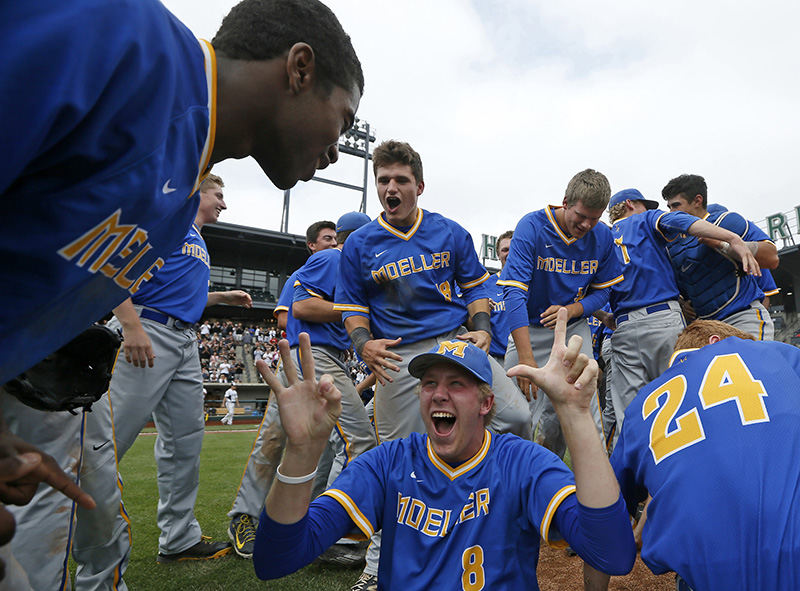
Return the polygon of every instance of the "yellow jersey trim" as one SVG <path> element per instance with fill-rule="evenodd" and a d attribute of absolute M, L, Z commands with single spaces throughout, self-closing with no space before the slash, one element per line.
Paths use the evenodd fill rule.
<path fill-rule="evenodd" d="M 490 276 L 488 272 L 485 272 L 484 275 L 470 282 L 462 284 L 460 282 L 459 285 L 462 289 L 468 289 L 474 287 L 483 283 L 488 280 Z"/>
<path fill-rule="evenodd" d="M 690 348 L 686 349 L 676 350 L 672 355 L 669 360 L 668 367 L 670 367 L 674 364 L 677 357 L 682 354 L 697 350 L 699 348 Z"/>
<path fill-rule="evenodd" d="M 369 307 L 361 306 L 353 304 L 338 304 L 334 303 L 333 308 L 336 311 L 343 311 L 361 312 L 365 314 L 369 314 Z"/>
<path fill-rule="evenodd" d="M 562 540 L 552 541 L 549 536 L 549 532 L 552 521 L 557 509 L 560 505 L 570 494 L 573 494 L 577 491 L 575 485 L 567 485 L 558 491 L 553 497 L 548 505 L 542 520 L 540 528 L 540 534 L 547 544 L 553 546 L 565 546 L 566 542 Z"/>
<path fill-rule="evenodd" d="M 670 242 L 674 241 L 678 237 L 676 236 L 675 238 L 671 239 L 666 236 L 662 231 L 659 226 L 659 224 L 662 218 L 670 212 L 665 212 L 657 218 L 655 224 L 655 230 L 663 237 L 665 241 Z"/>
<path fill-rule="evenodd" d="M 372 536 L 374 532 L 374 528 L 367 518 L 363 514 L 352 499 L 345 493 L 338 489 L 329 489 L 321 494 L 329 496 L 338 502 L 345 510 L 355 524 L 368 538 Z"/>
<path fill-rule="evenodd" d="M 549 205 L 544 208 L 546 215 L 548 219 L 559 236 L 565 244 L 569 245 L 575 242 L 578 239 L 574 237 L 568 237 L 566 233 L 563 231 L 559 225 L 552 208 L 560 209 L 560 206 L 553 206 Z"/>
<path fill-rule="evenodd" d="M 401 232 L 388 223 L 384 218 L 384 212 L 380 213 L 377 219 L 379 224 L 386 230 L 392 234 L 402 239 L 407 241 L 415 234 L 421 223 L 423 216 L 423 211 L 421 208 L 417 208 L 417 219 L 410 229 L 405 233 Z"/>
<path fill-rule="evenodd" d="M 601 283 L 593 283 L 589 286 L 596 289 L 603 289 L 614 285 L 624 280 L 624 275 L 621 275 L 609 281 Z"/>
<path fill-rule="evenodd" d="M 524 283 L 512 280 L 498 280 L 496 285 L 516 287 L 526 292 L 529 290 L 528 285 L 524 284 Z"/>
<path fill-rule="evenodd" d="M 780 294 L 780 288 L 776 288 L 776 289 L 765 292 L 764 293 L 765 296 L 770 296 L 777 295 L 779 292 Z"/>
<path fill-rule="evenodd" d="M 324 296 L 306 287 L 304 287 L 305 291 L 311 295 L 312 296 L 316 298 L 324 299 Z"/>
<path fill-rule="evenodd" d="M 209 112 L 209 127 L 205 145 L 199 164 L 198 176 L 189 198 L 198 190 L 201 183 L 208 175 L 210 171 L 210 160 L 215 141 L 217 106 L 216 102 L 217 96 L 217 65 L 215 52 L 211 44 L 205 40 L 199 40 L 200 45 L 205 57 L 205 66 L 208 96 L 208 101 L 207 105 Z"/>
<path fill-rule="evenodd" d="M 426 437 L 426 444 L 429 458 L 432 464 L 441 472 L 452 481 L 468 472 L 480 464 L 487 454 L 491 444 L 491 433 L 485 429 L 484 440 L 482 446 L 474 456 L 459 466 L 454 469 L 441 459 L 438 456 L 431 446 L 430 439 Z"/>

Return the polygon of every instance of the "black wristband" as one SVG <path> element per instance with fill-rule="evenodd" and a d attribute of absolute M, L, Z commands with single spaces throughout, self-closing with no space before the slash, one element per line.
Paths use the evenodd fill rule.
<path fill-rule="evenodd" d="M 491 326 L 490 317 L 489 313 L 481 311 L 476 313 L 471 317 L 470 321 L 472 328 L 472 330 L 477 331 L 479 330 L 487 332 L 491 335 Z"/>
<path fill-rule="evenodd" d="M 364 327 L 358 327 L 351 331 L 349 335 L 357 354 L 361 357 L 364 345 L 368 341 L 372 338 L 368 329 Z"/>

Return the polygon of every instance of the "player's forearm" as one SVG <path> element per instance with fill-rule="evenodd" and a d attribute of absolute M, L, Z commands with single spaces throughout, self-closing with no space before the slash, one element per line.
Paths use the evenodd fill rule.
<path fill-rule="evenodd" d="M 608 459 L 606 452 L 601 443 L 590 409 L 568 407 L 560 405 L 555 407 L 571 457 L 575 476 L 577 499 L 583 506 L 596 508 L 608 506 L 616 502 L 619 496 L 619 487 Z"/>
<path fill-rule="evenodd" d="M 290 484 L 281 482 L 277 474 L 265 503 L 265 508 L 269 517 L 278 523 L 289 524 L 297 522 L 306 514 L 311 498 L 311 494 L 314 478 L 300 484 Z M 298 448 L 287 442 L 286 451 L 279 467 L 280 474 L 285 477 L 303 477 L 315 472 L 326 441 L 310 442 L 306 447 Z"/>
<path fill-rule="evenodd" d="M 309 322 L 319 323 L 336 322 L 341 322 L 341 312 L 334 310 L 332 302 L 316 297 L 311 297 L 301 300 L 295 301 L 292 305 L 292 312 L 295 318 Z"/>
<path fill-rule="evenodd" d="M 584 311 L 582 312 L 580 316 L 586 316 L 590 315 L 586 311 L 592 311 L 600 309 L 608 303 L 610 295 L 610 288 L 606 288 L 602 289 L 590 289 L 585 297 L 579 302 L 582 306 Z"/>
<path fill-rule="evenodd" d="M 772 243 L 768 241 L 757 241 L 755 242 L 746 242 L 747 245 L 753 245 L 755 249 L 753 254 L 760 267 L 768 269 L 774 269 L 778 267 L 779 263 L 779 259 L 776 246 Z"/>
<path fill-rule="evenodd" d="M 534 356 L 530 341 L 529 329 L 527 325 L 526 326 L 520 327 L 511 331 L 511 335 L 515 345 L 519 358 L 519 363 L 535 366 Z"/>
<path fill-rule="evenodd" d="M 288 317 L 288 311 L 282 310 L 275 314 L 277 326 L 278 330 L 285 330 L 287 325 Z"/>
<path fill-rule="evenodd" d="M 131 298 L 128 298 L 112 310 L 122 326 L 123 330 L 127 330 L 131 328 L 141 328 L 141 322 L 139 318 L 139 315 L 132 302 Z"/>

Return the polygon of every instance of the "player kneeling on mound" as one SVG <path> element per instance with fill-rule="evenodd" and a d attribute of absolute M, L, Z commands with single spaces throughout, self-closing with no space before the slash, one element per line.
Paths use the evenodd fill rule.
<path fill-rule="evenodd" d="M 296 378 L 285 340 L 279 346 L 290 384 L 287 389 L 270 373 L 268 382 L 278 398 L 282 423 L 289 441 L 259 523 L 253 559 L 257 575 L 263 579 L 282 577 L 309 563 L 328 546 L 355 526 L 366 536 L 383 527 L 383 542 L 377 582 L 380 589 L 537 589 L 536 572 L 540 534 L 549 544 L 568 543 L 592 566 L 607 573 L 628 573 L 636 556 L 633 536 L 618 486 L 597 435 L 589 406 L 597 373 L 596 363 L 579 354 L 581 339 L 575 336 L 565 345 L 566 310 L 558 314 L 553 354 L 544 369 L 517 366 L 508 373 L 526 375 L 548 394 L 558 412 L 574 465 L 574 475 L 554 454 L 533 443 L 508 434 L 491 434 L 485 427 L 492 412 L 491 369 L 484 351 L 466 341 L 445 341 L 411 360 L 408 372 L 420 379 L 419 400 L 426 433 L 389 441 L 365 453 L 350 464 L 328 490 L 309 504 L 316 464 L 340 412 L 340 395 L 327 375 L 316 382 L 308 335 L 300 335 L 303 382 Z"/>

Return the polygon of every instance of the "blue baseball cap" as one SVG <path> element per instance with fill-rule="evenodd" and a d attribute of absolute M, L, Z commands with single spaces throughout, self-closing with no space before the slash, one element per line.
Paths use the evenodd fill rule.
<path fill-rule="evenodd" d="M 371 221 L 370 217 L 365 213 L 354 211 L 342 215 L 338 220 L 336 226 L 336 231 L 339 232 L 353 230 L 357 229 Z"/>
<path fill-rule="evenodd" d="M 631 188 L 632 189 L 626 189 L 618 192 L 611 197 L 608 208 L 610 209 L 616 205 L 627 200 L 636 201 L 642 201 L 647 209 L 649 210 L 658 208 L 658 202 L 646 199 L 639 190 Z"/>
<path fill-rule="evenodd" d="M 492 369 L 487 354 L 481 349 L 468 341 L 454 340 L 450 341 L 442 341 L 427 352 L 414 357 L 409 364 L 408 368 L 409 374 L 416 378 L 421 379 L 427 369 L 436 364 L 444 361 L 454 363 L 464 368 L 482 382 L 492 385 Z"/>

